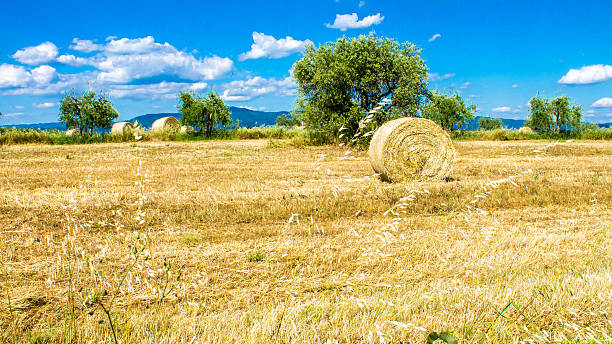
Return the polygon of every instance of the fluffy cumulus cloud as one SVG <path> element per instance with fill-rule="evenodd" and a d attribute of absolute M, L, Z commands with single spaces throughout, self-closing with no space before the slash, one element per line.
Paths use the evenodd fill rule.
<path fill-rule="evenodd" d="M 15 59 L 21 63 L 31 65 L 38 65 L 42 64 L 47 63 L 55 59 L 58 54 L 58 49 L 56 45 L 50 42 L 46 42 L 36 46 L 26 47 L 26 48 L 19 50 L 14 54 L 11 57 Z"/>
<path fill-rule="evenodd" d="M 192 84 L 188 83 L 166 82 L 164 81 L 159 83 L 139 85 L 115 85 L 109 86 L 108 94 L 113 98 L 122 99 L 133 99 L 137 100 L 142 99 L 162 99 L 169 100 L 176 99 L 177 94 L 179 91 L 189 89 Z"/>
<path fill-rule="evenodd" d="M 573 85 L 579 85 L 592 84 L 612 80 L 612 65 L 607 65 L 600 64 L 596 65 L 584 66 L 579 69 L 570 69 L 567 74 L 562 77 L 558 82 L 562 84 Z"/>
<path fill-rule="evenodd" d="M 255 59 L 262 58 L 280 58 L 288 56 L 295 53 L 302 52 L 307 44 L 313 44 L 313 42 L 307 39 L 303 41 L 293 39 L 292 37 L 288 36 L 284 38 L 277 39 L 270 35 L 266 35 L 262 33 L 253 32 L 253 40 L 254 42 L 251 46 L 251 50 L 239 56 L 239 60 Z"/>
<path fill-rule="evenodd" d="M 436 39 L 441 38 L 441 34 L 437 33 L 435 34 L 427 41 L 432 42 L 436 40 Z"/>
<path fill-rule="evenodd" d="M 226 101 L 248 101 L 261 96 L 272 94 L 279 96 L 290 96 L 295 94 L 297 86 L 294 80 L 291 76 L 278 80 L 274 78 L 265 78 L 257 76 L 246 80 L 238 80 L 222 85 L 223 91 L 221 96 Z"/>
<path fill-rule="evenodd" d="M 76 67 L 87 65 L 89 62 L 88 58 L 79 57 L 69 54 L 64 54 L 66 55 L 61 55 L 57 58 L 57 62 L 68 65 Z"/>
<path fill-rule="evenodd" d="M 329 28 L 333 28 L 338 29 L 342 31 L 346 31 L 348 29 L 366 28 L 371 26 L 380 24 L 384 20 L 384 16 L 379 13 L 375 15 L 366 16 L 360 21 L 356 13 L 351 14 L 337 14 L 335 20 L 333 24 L 325 24 Z"/>
<path fill-rule="evenodd" d="M 31 70 L 27 70 L 25 67 L 8 64 L 2 64 L 0 67 L 0 88 L 9 88 L 46 85 L 53 81 L 57 75 L 55 68 L 46 65 L 40 66 Z"/>
<path fill-rule="evenodd" d="M 602 98 L 593 103 L 591 106 L 597 108 L 612 108 L 612 98 L 608 97 L 603 97 L 605 98 Z"/>
<path fill-rule="evenodd" d="M 90 53 L 90 52 L 102 50 L 103 46 L 104 45 L 96 44 L 90 40 L 81 40 L 77 38 L 74 38 L 72 42 L 74 44 L 69 47 L 69 48 L 73 50 L 86 53 Z"/>
<path fill-rule="evenodd" d="M 429 73 L 428 76 L 429 81 L 436 82 L 434 81 L 439 81 L 451 78 L 455 76 L 455 73 L 449 73 L 441 75 L 438 73 Z"/>

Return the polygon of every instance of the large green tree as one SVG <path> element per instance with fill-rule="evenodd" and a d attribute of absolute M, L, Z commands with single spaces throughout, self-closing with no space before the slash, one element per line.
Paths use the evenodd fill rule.
<path fill-rule="evenodd" d="M 211 136 L 213 128 L 219 125 L 229 125 L 232 123 L 230 110 L 225 104 L 219 95 L 212 91 L 205 97 L 199 95 L 194 92 L 185 92 L 181 91 L 179 95 L 179 112 L 182 114 L 180 122 L 184 125 L 190 125 L 199 128 L 200 132 L 205 131 L 207 136 Z"/>
<path fill-rule="evenodd" d="M 570 99 L 566 96 L 557 97 L 551 100 L 537 96 L 531 99 L 529 103 L 530 105 L 530 119 L 525 123 L 535 131 L 540 132 L 554 132 L 559 133 L 564 126 L 570 127 L 574 130 L 581 130 L 582 107 L 579 105 L 570 105 Z"/>
<path fill-rule="evenodd" d="M 119 116 L 117 111 L 113 107 L 112 101 L 106 95 L 97 93 L 92 91 L 88 91 L 79 95 L 75 92 L 65 94 L 64 98 L 60 101 L 60 115 L 59 120 L 66 125 L 67 129 L 78 128 L 81 134 L 92 134 L 96 128 L 105 129 L 110 129 L 113 121 Z"/>
<path fill-rule="evenodd" d="M 501 129 L 503 126 L 503 122 L 501 119 L 497 118 L 481 117 L 478 121 L 478 126 L 479 130 L 488 130 Z"/>
<path fill-rule="evenodd" d="M 337 132 L 342 125 L 349 131 L 345 134 L 353 134 L 358 130 L 359 120 L 363 118 L 365 113 L 372 110 L 383 98 L 391 99 L 390 110 L 384 113 L 389 118 L 416 114 L 427 99 L 427 67 L 420 55 L 421 50 L 409 42 L 401 43 L 389 38 L 381 38 L 372 33 L 355 38 L 342 37 L 335 42 L 329 42 L 317 48 L 313 45 L 307 46 L 301 59 L 295 63 L 294 77 L 298 84 L 298 101 L 297 110 L 303 113 L 302 118 L 307 126 Z"/>
<path fill-rule="evenodd" d="M 450 96 L 433 91 L 430 95 L 430 102 L 422 109 L 422 117 L 429 119 L 441 126 L 444 130 L 451 131 L 463 127 L 467 124 L 467 120 L 472 120 L 475 109 L 475 105 L 466 105 L 461 97 L 457 94 Z"/>

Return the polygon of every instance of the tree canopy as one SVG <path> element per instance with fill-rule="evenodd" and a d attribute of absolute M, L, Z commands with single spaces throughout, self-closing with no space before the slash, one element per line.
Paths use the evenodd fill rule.
<path fill-rule="evenodd" d="M 182 114 L 180 122 L 184 125 L 190 125 L 199 128 L 200 132 L 205 131 L 207 136 L 211 136 L 213 128 L 219 125 L 230 125 L 232 122 L 230 109 L 225 104 L 219 95 L 212 91 L 205 97 L 199 95 L 194 92 L 185 92 L 181 91 L 179 95 L 179 112 Z"/>
<path fill-rule="evenodd" d="M 297 110 L 303 113 L 303 119 L 308 127 L 330 130 L 336 132 L 342 126 L 348 129 L 347 135 L 358 131 L 360 119 L 384 98 L 391 98 L 390 118 L 416 114 L 426 101 L 428 93 L 427 88 L 427 68 L 420 55 L 421 50 L 409 42 L 401 43 L 389 38 L 380 38 L 372 33 L 355 38 L 342 37 L 335 42 L 329 42 L 317 48 L 313 45 L 307 46 L 301 59 L 295 63 L 294 76 L 298 84 L 298 101 Z"/>
<path fill-rule="evenodd" d="M 450 96 L 433 91 L 430 95 L 430 101 L 423 109 L 421 114 L 423 118 L 429 119 L 441 126 L 444 130 L 451 131 L 455 129 L 455 125 L 458 128 L 462 128 L 467 124 L 466 121 L 474 118 L 473 113 L 476 109 L 475 105 L 465 105 L 464 100 L 457 94 Z"/>
<path fill-rule="evenodd" d="M 87 91 L 80 95 L 74 93 L 67 93 L 60 102 L 60 115 L 59 120 L 66 125 L 67 129 L 74 128 L 78 128 L 81 134 L 85 133 L 92 134 L 96 128 L 107 129 L 111 129 L 112 121 L 119 117 L 117 112 L 113 107 L 111 100 L 105 94 L 98 94 L 92 91 Z"/>
<path fill-rule="evenodd" d="M 564 126 L 570 127 L 574 130 L 581 130 L 582 107 L 579 105 L 571 105 L 568 96 L 561 96 L 551 100 L 539 97 L 535 97 L 530 100 L 530 117 L 526 124 L 535 131 L 540 132 L 554 132 L 559 133 Z"/>
<path fill-rule="evenodd" d="M 501 119 L 497 118 L 480 117 L 478 121 L 478 128 L 481 130 L 489 130 L 500 129 L 503 127 L 503 123 Z"/>

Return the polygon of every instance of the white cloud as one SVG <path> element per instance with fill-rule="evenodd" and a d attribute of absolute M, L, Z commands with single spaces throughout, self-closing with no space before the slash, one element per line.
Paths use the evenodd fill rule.
<path fill-rule="evenodd" d="M 438 81 L 439 81 L 454 77 L 455 75 L 455 73 L 449 73 L 441 75 L 438 73 L 429 73 L 428 76 L 429 80 L 433 82 Z"/>
<path fill-rule="evenodd" d="M 21 86 L 21 88 L 11 89 L 4 91 L 1 95 L 43 95 L 58 94 L 71 89 L 88 89 L 88 82 L 95 81 L 95 72 L 81 72 L 83 73 L 69 74 L 61 74 L 57 73 L 53 83 L 45 84 L 33 84 L 29 82 Z"/>
<path fill-rule="evenodd" d="M 264 33 L 253 32 L 252 36 L 254 42 L 251 46 L 251 50 L 239 56 L 239 60 L 266 58 L 280 58 L 288 56 L 295 53 L 302 52 L 307 44 L 313 44 L 313 42 L 307 39 L 303 41 L 293 39 L 292 37 L 288 36 L 286 38 L 276 39 L 272 36 L 263 34 Z"/>
<path fill-rule="evenodd" d="M 518 84 L 514 84 L 510 87 L 514 88 L 518 88 L 520 86 Z"/>
<path fill-rule="evenodd" d="M 0 88 L 25 87 L 32 84 L 39 85 L 48 85 L 56 76 L 56 69 L 47 65 L 40 66 L 29 71 L 22 66 L 19 66 L 7 64 L 2 64 L 0 67 Z"/>
<path fill-rule="evenodd" d="M 512 110 L 510 107 L 506 106 L 500 106 L 502 107 L 497 107 L 492 109 L 493 112 L 506 113 L 511 112 Z"/>
<path fill-rule="evenodd" d="M 56 76 L 56 69 L 47 65 L 43 65 L 36 68 L 31 71 L 31 74 L 33 82 L 39 85 L 46 85 L 50 83 Z"/>
<path fill-rule="evenodd" d="M 20 116 L 25 114 L 22 112 L 17 112 L 15 113 L 10 113 L 4 114 L 3 118 L 4 117 L 15 117 Z"/>
<path fill-rule="evenodd" d="M 64 55 L 60 55 L 56 60 L 61 63 L 72 66 L 77 67 L 83 66 L 88 64 L 89 63 L 89 59 L 80 57 L 76 57 L 73 55 L 66 54 Z"/>
<path fill-rule="evenodd" d="M 154 99 L 152 100 L 160 99 L 171 100 L 176 98 L 179 91 L 188 89 L 193 85 L 189 83 L 183 83 L 167 82 L 163 82 L 154 84 L 136 85 L 113 85 L 109 87 L 108 93 L 110 97 L 121 99 Z"/>
<path fill-rule="evenodd" d="M 584 66 L 579 69 L 572 69 L 557 82 L 562 84 L 575 85 L 580 85 L 597 83 L 612 80 L 612 65 L 607 65 L 600 64 L 596 65 Z"/>
<path fill-rule="evenodd" d="M 27 47 L 23 49 L 19 50 L 14 54 L 11 57 L 24 64 L 33 65 L 38 65 L 46 63 L 52 61 L 58 54 L 58 49 L 53 43 L 49 42 L 45 42 L 37 46 Z"/>
<path fill-rule="evenodd" d="M 608 97 L 603 97 L 605 98 L 602 98 L 593 103 L 591 106 L 597 108 L 607 108 L 612 107 L 612 98 Z"/>
<path fill-rule="evenodd" d="M 342 31 L 346 31 L 347 29 L 366 28 L 375 25 L 380 24 L 385 18 L 379 14 L 367 16 L 361 20 L 358 20 L 358 17 L 356 13 L 351 14 L 337 14 L 335 20 L 333 24 L 326 24 L 326 27 L 331 28 L 339 29 Z"/>
<path fill-rule="evenodd" d="M 432 42 L 436 40 L 436 39 L 441 38 L 441 34 L 437 33 L 435 34 L 427 41 Z"/>
<path fill-rule="evenodd" d="M 360 0 L 362 1 L 359 1 L 358 7 L 360 8 L 364 6 L 365 6 L 366 2 L 364 0 Z"/>
<path fill-rule="evenodd" d="M 466 82 L 464 83 L 458 88 L 463 89 L 464 89 L 468 88 L 471 84 L 471 82 Z"/>
<path fill-rule="evenodd" d="M 208 86 L 208 84 L 204 82 L 197 82 L 190 86 L 189 89 L 195 91 L 200 91 L 207 88 Z"/>
<path fill-rule="evenodd" d="M 75 43 L 69 47 L 70 49 L 81 52 L 88 53 L 95 51 L 97 51 L 102 50 L 103 46 L 104 45 L 96 44 L 91 40 L 79 40 L 78 38 L 74 38 L 72 42 L 73 43 Z"/>
<path fill-rule="evenodd" d="M 57 103 L 47 102 L 43 102 L 45 103 L 37 104 L 36 104 L 31 105 L 35 108 L 42 109 L 47 108 L 51 108 L 57 106 Z"/>
<path fill-rule="evenodd" d="M 15 87 L 25 86 L 30 80 L 31 75 L 24 67 L 8 64 L 0 64 L 0 88 Z"/>
<path fill-rule="evenodd" d="M 264 95 L 273 94 L 279 96 L 290 96 L 295 95 L 297 86 L 294 80 L 291 76 L 278 80 L 274 78 L 270 78 L 268 79 L 257 76 L 246 80 L 238 80 L 222 85 L 223 91 L 221 97 L 227 101 L 247 101 Z"/>
<path fill-rule="evenodd" d="M 18 109 L 24 109 L 25 107 L 21 105 L 16 105 L 15 108 Z"/>

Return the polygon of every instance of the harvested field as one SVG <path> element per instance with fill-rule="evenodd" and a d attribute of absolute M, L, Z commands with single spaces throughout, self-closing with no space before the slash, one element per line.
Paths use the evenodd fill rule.
<path fill-rule="evenodd" d="M 424 343 L 429 332 L 449 331 L 463 343 L 540 341 L 611 341 L 612 326 L 612 141 L 579 141 L 545 148 L 548 141 L 456 142 L 457 159 L 448 178 L 444 182 L 384 183 L 374 177 L 365 151 L 350 152 L 334 146 L 293 148 L 284 141 L 259 140 L 192 143 L 134 143 L 70 146 L 17 145 L 0 147 L 0 342 L 109 342 L 204 343 L 327 342 L 397 342 Z"/>

